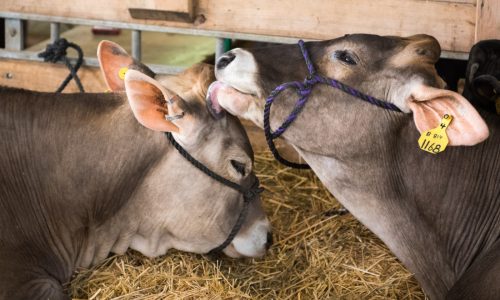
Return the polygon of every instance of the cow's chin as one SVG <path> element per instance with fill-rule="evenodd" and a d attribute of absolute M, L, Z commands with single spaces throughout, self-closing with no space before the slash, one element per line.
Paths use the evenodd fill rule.
<path fill-rule="evenodd" d="M 207 102 L 209 105 L 209 110 L 215 114 L 222 108 L 231 114 L 251 121 L 263 128 L 263 110 L 265 99 L 259 97 L 254 94 L 242 92 L 236 88 L 221 81 L 215 81 L 209 87 L 207 95 Z"/>

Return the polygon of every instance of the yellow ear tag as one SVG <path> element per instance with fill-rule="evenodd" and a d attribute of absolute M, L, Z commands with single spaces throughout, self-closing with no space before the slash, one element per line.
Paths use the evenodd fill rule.
<path fill-rule="evenodd" d="M 443 117 L 439 126 L 433 129 L 423 132 L 419 138 L 418 142 L 420 149 L 433 154 L 436 154 L 444 151 L 449 141 L 446 132 L 446 130 L 453 118 L 451 115 L 445 114 Z"/>
<path fill-rule="evenodd" d="M 120 69 L 118 73 L 120 79 L 124 80 L 126 72 L 128 71 L 128 67 L 124 67 L 120 68 Z"/>

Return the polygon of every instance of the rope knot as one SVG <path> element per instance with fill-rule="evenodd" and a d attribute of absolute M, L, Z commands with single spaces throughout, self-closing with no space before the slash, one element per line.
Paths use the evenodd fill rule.
<path fill-rule="evenodd" d="M 254 182 L 253 183 L 249 189 L 245 191 L 243 195 L 245 200 L 251 200 L 258 196 L 258 195 L 264 191 L 264 190 L 260 185 L 258 178 L 255 178 Z"/>
<path fill-rule="evenodd" d="M 311 93 L 312 89 L 313 86 L 311 85 L 309 86 L 307 85 L 302 88 L 298 90 L 297 89 L 297 94 L 298 92 L 299 96 L 304 97 L 302 96 L 307 96 Z"/>
<path fill-rule="evenodd" d="M 74 79 L 81 93 L 85 92 L 77 73 L 83 62 L 83 52 L 81 48 L 77 45 L 73 43 L 69 42 L 63 38 L 57 40 L 53 43 L 47 45 L 46 50 L 38 54 L 38 58 L 39 57 L 43 58 L 45 62 L 57 63 L 59 61 L 63 61 L 67 67 L 70 73 L 56 91 L 56 93 L 62 92 L 67 85 L 71 79 Z M 78 54 L 78 57 L 75 65 L 72 65 L 66 55 L 67 55 L 66 49 L 71 48 L 76 50 Z"/>
<path fill-rule="evenodd" d="M 66 57 L 67 52 L 66 51 L 69 46 L 69 44 L 67 40 L 63 38 L 57 40 L 52 44 L 48 44 L 45 51 L 42 52 L 37 55 L 42 58 L 43 58 L 45 62 L 49 61 L 53 63 L 55 63 L 62 59 Z"/>

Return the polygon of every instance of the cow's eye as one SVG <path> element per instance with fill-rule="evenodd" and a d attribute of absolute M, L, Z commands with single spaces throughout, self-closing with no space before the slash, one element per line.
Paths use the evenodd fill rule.
<path fill-rule="evenodd" d="M 347 51 L 344 50 L 334 51 L 334 57 L 339 60 L 350 65 L 355 65 L 357 64 L 355 60 L 351 54 Z"/>
<path fill-rule="evenodd" d="M 234 169 L 243 176 L 245 176 L 245 164 L 234 160 L 232 160 L 230 161 Z"/>

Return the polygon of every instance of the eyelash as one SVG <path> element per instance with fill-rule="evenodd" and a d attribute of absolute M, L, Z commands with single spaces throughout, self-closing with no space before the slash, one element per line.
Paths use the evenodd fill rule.
<path fill-rule="evenodd" d="M 232 160 L 230 161 L 234 169 L 243 176 L 245 176 L 245 164 L 239 162 L 234 160 Z"/>
<path fill-rule="evenodd" d="M 347 64 L 352 65 L 356 65 L 357 63 L 347 51 L 337 51 L 334 53 L 334 57 L 339 60 Z"/>

